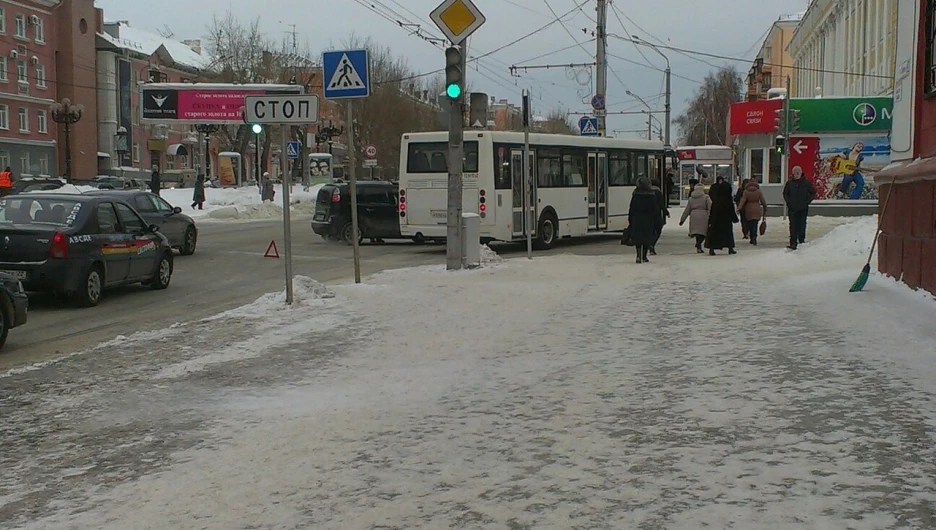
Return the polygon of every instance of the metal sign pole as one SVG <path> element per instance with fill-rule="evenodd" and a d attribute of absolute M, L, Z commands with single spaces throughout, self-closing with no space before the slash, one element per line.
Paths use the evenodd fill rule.
<path fill-rule="evenodd" d="M 288 172 L 286 155 L 287 149 L 287 138 L 288 125 L 281 125 L 282 138 L 281 159 L 281 166 L 283 182 L 283 208 L 284 230 L 284 248 L 286 279 L 286 304 L 292 304 L 294 299 L 291 242 L 291 226 L 290 195 L 291 187 L 289 171 Z"/>
<path fill-rule="evenodd" d="M 361 283 L 361 276 L 359 236 L 357 189 L 356 170 L 356 163 L 354 139 L 353 100 L 349 99 L 347 104 L 348 112 L 347 122 L 349 163 L 351 204 L 353 261 L 355 283 Z"/>
<path fill-rule="evenodd" d="M 530 149 L 529 140 L 531 116 L 530 99 L 529 90 L 524 90 L 522 95 L 524 127 L 523 175 L 523 198 L 524 228 L 527 244 L 527 258 L 533 260 L 532 249 L 532 224 L 535 216 L 530 214 L 534 206 L 532 203 L 532 186 L 531 177 L 532 173 L 530 165 Z"/>

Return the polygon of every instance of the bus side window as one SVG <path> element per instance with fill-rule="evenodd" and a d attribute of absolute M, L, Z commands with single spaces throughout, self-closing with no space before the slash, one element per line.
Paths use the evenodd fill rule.
<path fill-rule="evenodd" d="M 495 150 L 496 156 L 494 160 L 495 189 L 502 190 L 506 190 L 511 189 L 511 170 L 509 156 L 509 150 L 504 146 L 495 146 Z"/>

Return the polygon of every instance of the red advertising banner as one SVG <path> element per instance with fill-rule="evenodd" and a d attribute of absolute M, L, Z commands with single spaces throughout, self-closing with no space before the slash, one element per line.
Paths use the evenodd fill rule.
<path fill-rule="evenodd" d="M 302 87 L 293 85 L 271 85 L 257 84 L 245 85 L 198 83 L 153 83 L 142 86 L 142 120 L 146 123 L 164 123 L 169 122 L 225 124 L 230 123 L 244 123 L 240 112 L 247 96 L 265 95 L 302 94 Z"/>
<path fill-rule="evenodd" d="M 807 178 L 813 179 L 816 162 L 819 158 L 820 141 L 818 137 L 794 137 L 790 139 L 789 148 L 789 160 L 788 175 L 792 175 L 792 168 L 798 166 L 802 168 Z"/>
<path fill-rule="evenodd" d="M 733 135 L 770 134 L 776 132 L 776 111 L 782 107 L 782 99 L 773 99 L 749 102 L 741 102 L 732 104 L 730 114 L 729 133 Z"/>
<path fill-rule="evenodd" d="M 211 121 L 242 121 L 240 110 L 244 105 L 246 96 L 253 95 L 263 95 L 265 91 L 195 90 L 178 92 L 177 120 L 191 120 L 204 122 Z"/>

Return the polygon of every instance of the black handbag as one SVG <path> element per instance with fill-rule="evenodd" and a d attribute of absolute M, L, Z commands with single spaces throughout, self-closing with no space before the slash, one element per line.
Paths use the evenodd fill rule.
<path fill-rule="evenodd" d="M 631 232 L 631 228 L 627 227 L 622 233 L 621 244 L 628 246 L 634 246 L 634 244 Z"/>

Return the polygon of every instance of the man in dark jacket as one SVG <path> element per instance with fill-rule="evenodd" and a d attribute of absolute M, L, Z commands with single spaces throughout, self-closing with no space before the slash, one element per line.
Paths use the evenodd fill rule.
<path fill-rule="evenodd" d="M 799 166 L 795 166 L 792 171 L 791 179 L 786 184 L 783 190 L 783 196 L 788 209 L 790 233 L 790 242 L 788 248 L 796 251 L 798 244 L 806 242 L 806 230 L 809 205 L 815 200 L 817 193 L 813 183 L 803 175 L 803 169 Z"/>
<path fill-rule="evenodd" d="M 153 194 L 159 195 L 161 188 L 161 178 L 158 170 L 154 170 L 151 177 L 150 184 L 150 189 Z"/>

